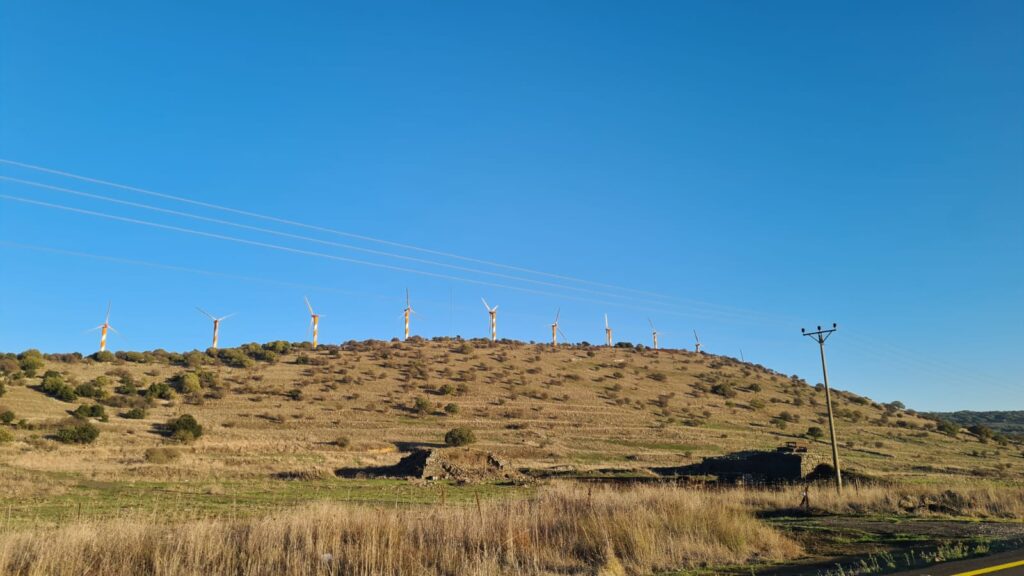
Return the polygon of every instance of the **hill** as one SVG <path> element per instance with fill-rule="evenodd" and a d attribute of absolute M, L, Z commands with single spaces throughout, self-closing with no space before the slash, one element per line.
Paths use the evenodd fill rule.
<path fill-rule="evenodd" d="M 964 427 L 979 426 L 985 426 L 998 433 L 1024 437 L 1024 411 L 957 411 L 955 412 L 941 412 L 927 413 L 927 416 L 950 421 Z"/>
<path fill-rule="evenodd" d="M 690 464 L 704 457 L 745 450 L 771 450 L 788 441 L 807 442 L 809 463 L 830 462 L 823 392 L 800 379 L 728 357 L 621 344 L 613 348 L 575 345 L 557 347 L 502 341 L 414 338 L 407 342 L 365 341 L 310 349 L 308 344 L 272 343 L 181 354 L 162 351 L 106 353 L 83 358 L 78 355 L 42 355 L 34 350 L 0 359 L 7 383 L 0 410 L 13 412 L 7 436 L 14 440 L 0 445 L 2 461 L 25 477 L 87 473 L 94 479 L 253 479 L 302 474 L 327 475 L 339 468 L 393 465 L 413 448 L 443 445 L 446 432 L 459 426 L 473 430 L 478 449 L 491 452 L 513 467 L 538 473 L 587 474 Z M 936 422 L 894 403 L 884 405 L 849 392 L 835 391 L 834 401 L 843 465 L 864 473 L 892 478 L 963 476 L 1013 477 L 1024 474 L 1020 446 L 953 430 L 939 431 Z M 100 436 L 91 444 L 61 444 L 58 431 L 73 410 L 84 404 Z M 201 438 L 171 437 L 165 423 L 186 413 L 202 426 Z M 107 417 L 101 420 L 87 407 L 99 403 Z M 177 461 L 168 465 L 158 454 L 165 449 Z"/>

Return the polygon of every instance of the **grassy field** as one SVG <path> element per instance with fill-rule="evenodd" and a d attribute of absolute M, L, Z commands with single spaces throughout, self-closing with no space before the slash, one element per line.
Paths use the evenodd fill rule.
<path fill-rule="evenodd" d="M 802 497 L 801 488 L 723 494 L 667 488 L 585 489 L 556 482 L 473 483 L 337 479 L 335 469 L 394 464 L 413 447 L 442 447 L 447 430 L 468 426 L 477 438 L 474 448 L 498 455 L 513 468 L 581 476 L 598 474 L 643 475 L 648 467 L 690 464 L 704 457 L 798 441 L 809 445 L 805 468 L 830 460 L 826 438 L 806 434 L 812 426 L 826 431 L 823 391 L 799 379 L 725 357 L 674 350 L 532 345 L 518 342 L 409 341 L 369 342 L 319 347 L 280 344 L 194 354 L 136 353 L 98 359 L 27 354 L 0 358 L 4 386 L 0 414 L 10 411 L 9 423 L 0 426 L 0 566 L 14 573 L 87 573 L 73 567 L 104 566 L 96 554 L 112 555 L 108 572 L 146 565 L 144 571 L 167 574 L 243 570 L 247 573 L 591 573 L 596 568 L 613 573 L 641 574 L 711 564 L 787 561 L 807 551 L 756 515 L 794 508 Z M 1011 441 L 946 430 L 898 405 L 882 405 L 848 392 L 833 394 L 844 466 L 892 484 L 863 488 L 839 501 L 827 487 L 812 489 L 812 504 L 822 513 L 972 517 L 1014 521 L 1024 517 L 1022 446 Z M 413 540 L 390 557 L 350 544 L 351 530 Z M 300 533 L 298 558 L 266 556 L 256 566 L 231 563 L 266 553 L 266 542 Z M 619 532 L 594 540 L 595 514 L 621 514 L 626 504 L 637 509 Z M 61 427 L 90 420 L 100 434 L 91 444 L 64 443 L 58 438 Z M 203 427 L 200 438 L 171 437 L 164 424 L 187 413 Z M 691 524 L 666 526 L 658 501 L 670 502 Z M 178 573 L 170 569 L 166 555 L 186 550 L 194 562 Z M 102 404 L 107 417 L 71 420 L 71 411 Z M 572 518 L 533 519 L 538 506 L 562 507 Z M 523 550 L 502 544 L 521 529 L 531 534 Z M 227 542 L 222 550 L 205 549 L 192 533 Z M 452 557 L 433 557 L 432 546 L 454 541 Z M 321 534 L 334 548 L 312 545 L 308 534 Z M 51 386 L 58 381 L 86 396 L 74 397 Z M 710 506 L 725 516 L 702 517 L 694 511 Z M 145 550 L 117 556 L 111 550 L 140 546 Z M 458 531 L 473 518 L 479 535 Z M 632 530 L 647 534 L 643 544 L 630 541 Z M 336 563 L 309 560 L 329 552 Z M 594 509 L 593 489 L 607 508 Z M 433 533 L 423 517 L 435 518 L 438 532 Z M 773 542 L 774 552 L 754 543 Z"/>

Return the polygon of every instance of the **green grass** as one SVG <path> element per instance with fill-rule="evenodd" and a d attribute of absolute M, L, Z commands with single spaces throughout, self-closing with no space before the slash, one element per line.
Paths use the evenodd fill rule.
<path fill-rule="evenodd" d="M 130 511 L 150 513 L 157 517 L 186 518 L 252 516 L 274 510 L 318 501 L 347 502 L 358 504 L 401 506 L 448 503 L 458 505 L 485 499 L 524 497 L 533 492 L 531 487 L 484 484 L 456 485 L 445 481 L 426 485 L 400 480 L 375 479 L 273 480 L 250 480 L 175 482 L 140 481 L 97 481 L 70 474 L 40 474 L 40 482 L 58 482 L 65 488 L 62 493 L 48 496 L 27 498 L 0 497 L 0 525 L 7 529 L 60 523 L 80 518 L 110 518 Z"/>

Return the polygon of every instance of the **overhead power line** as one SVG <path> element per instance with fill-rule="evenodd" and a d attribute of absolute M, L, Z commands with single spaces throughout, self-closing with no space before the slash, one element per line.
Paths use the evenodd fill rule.
<path fill-rule="evenodd" d="M 42 172 L 124 190 L 244 216 L 318 231 L 391 246 L 408 250 L 500 268 L 567 281 L 642 294 L 651 297 L 686 302 L 686 300 L 668 295 L 595 281 L 482 259 L 364 235 L 254 212 L 169 194 L 37 165 L 0 158 L 0 163 L 35 171 Z"/>
<path fill-rule="evenodd" d="M 156 212 L 226 226 L 292 239 L 324 245 L 422 264 L 532 284 L 612 298 L 616 298 L 658 306 L 675 306 L 664 302 L 650 300 L 540 280 L 446 263 L 367 248 L 240 223 L 223 219 L 204 216 L 182 211 L 164 208 L 58 186 L 23 179 L 0 175 L 0 180 L 57 192 Z M 704 308 L 705 312 L 722 315 L 726 313 L 717 310 Z"/>
<path fill-rule="evenodd" d="M 686 317 L 701 316 L 701 312 L 685 314 L 679 311 L 654 308 L 567 295 L 488 281 L 369 261 L 280 245 L 216 233 L 110 214 L 64 205 L 4 194 L 0 194 L 0 199 L 102 218 L 187 234 L 254 246 L 285 252 L 407 273 L 474 284 L 494 287 L 546 296 L 600 304 L 604 305 Z"/>

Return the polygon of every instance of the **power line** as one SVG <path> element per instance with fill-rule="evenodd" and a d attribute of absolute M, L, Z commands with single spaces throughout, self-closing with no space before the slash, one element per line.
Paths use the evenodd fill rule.
<path fill-rule="evenodd" d="M 675 297 L 652 292 L 526 268 L 422 247 L 339 230 L 234 208 L 154 191 L 138 187 L 90 177 L 46 167 L 0 158 L 1 163 L 78 180 L 122 189 L 138 193 L 199 206 L 206 208 L 318 231 L 435 255 L 465 261 L 568 281 L 637 293 L 669 300 L 686 301 Z"/>
<path fill-rule="evenodd" d="M 500 288 L 551 297 L 560 298 L 650 312 L 655 312 L 679 316 L 685 316 L 681 311 L 644 307 L 575 296 L 570 296 L 528 288 L 457 276 L 363 260 L 242 238 L 121 216 L 20 197 L 0 194 L 1 199 L 102 218 L 188 234 L 297 254 L 389 270 Z M 688 315 L 700 317 L 702 313 L 698 312 Z"/>
<path fill-rule="evenodd" d="M 661 306 L 670 305 L 663 302 L 653 301 L 545 281 L 439 262 L 341 243 L 255 226 L 144 204 L 18 178 L 0 175 L 0 180 L 38 188 L 142 209 L 262 233 L 387 257 L 477 274 L 585 293 Z M 722 313 L 711 309 L 705 311 L 715 314 Z"/>

